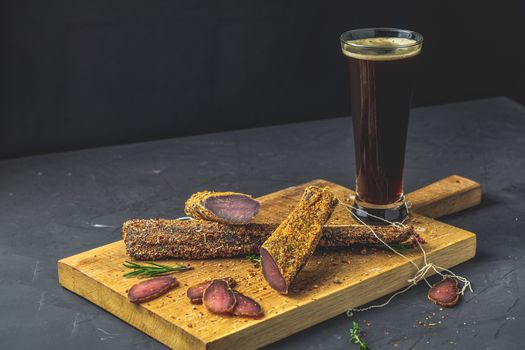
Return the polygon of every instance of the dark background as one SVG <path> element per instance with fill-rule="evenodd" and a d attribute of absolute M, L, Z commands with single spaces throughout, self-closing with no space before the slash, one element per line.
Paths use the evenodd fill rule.
<path fill-rule="evenodd" d="M 503 95 L 525 104 L 524 73 L 525 52 L 524 39 L 525 1 L 519 0 L 494 2 L 460 1 L 330 1 L 308 0 L 297 1 L 143 0 L 110 1 L 0 0 L 0 158 L 225 130 L 349 115 L 347 74 L 338 39 L 340 32 L 357 27 L 390 26 L 417 30 L 425 36 L 423 67 L 414 101 L 416 106 Z"/>

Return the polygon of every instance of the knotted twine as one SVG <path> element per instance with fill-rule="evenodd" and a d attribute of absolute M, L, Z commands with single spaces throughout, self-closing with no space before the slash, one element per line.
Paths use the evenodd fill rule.
<path fill-rule="evenodd" d="M 417 270 L 413 277 L 408 279 L 409 285 L 403 289 L 391 295 L 387 301 L 381 304 L 372 305 L 364 308 L 355 308 L 349 309 L 346 313 L 348 317 L 352 317 L 354 312 L 360 312 L 383 307 L 389 304 L 396 296 L 404 293 L 416 285 L 423 279 L 430 289 L 432 286 L 425 277 L 428 272 L 432 270 L 444 278 L 454 278 L 462 283 L 462 287 L 459 292 L 462 296 L 468 288 L 472 293 L 473 291 L 471 283 L 467 278 L 457 275 L 450 270 L 428 262 L 426 252 L 417 238 L 415 239 L 423 257 L 423 266 L 419 267 L 414 261 L 393 248 L 378 236 L 374 229 L 355 214 L 352 210 L 363 211 L 338 199 L 339 203 L 361 224 L 365 226 L 374 236 L 379 241 L 391 251 L 411 263 Z M 377 216 L 367 213 L 366 214 L 371 217 L 388 224 L 397 228 L 406 228 L 405 222 L 393 222 Z M 407 211 L 407 216 L 405 221 L 408 216 L 408 208 Z"/>

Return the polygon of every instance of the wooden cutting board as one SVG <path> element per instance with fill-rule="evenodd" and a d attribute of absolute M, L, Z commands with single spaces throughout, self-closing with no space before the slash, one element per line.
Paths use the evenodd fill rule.
<path fill-rule="evenodd" d="M 59 281 L 61 285 L 85 298 L 170 347 L 183 350 L 208 349 L 254 349 L 271 343 L 287 336 L 393 292 L 407 285 L 407 280 L 413 276 L 415 268 L 404 259 L 388 251 L 368 249 L 365 255 L 358 248 L 316 253 L 296 279 L 290 295 L 280 295 L 268 287 L 259 269 L 243 258 L 196 261 L 169 260 L 165 264 L 190 263 L 195 269 L 176 275 L 181 285 L 163 297 L 141 305 L 132 304 L 127 299 L 127 290 L 139 280 L 122 278 L 122 274 L 128 270 L 121 265 L 127 259 L 123 241 L 117 241 L 58 261 Z M 457 176 L 451 176 L 412 193 L 406 197 L 412 203 L 410 221 L 427 243 L 425 247 L 429 261 L 443 267 L 451 267 L 474 257 L 476 250 L 476 236 L 472 233 L 431 219 L 468 208 L 481 203 L 481 189 L 479 183 Z M 259 320 L 223 317 L 208 313 L 204 306 L 192 306 L 185 295 L 187 287 L 202 281 L 229 275 L 237 280 L 239 291 L 257 300 L 265 310 L 266 316 Z M 327 186 L 341 199 L 351 203 L 352 190 L 324 180 L 315 180 L 306 184 L 289 188 L 260 197 L 261 210 L 255 221 L 279 222 L 291 211 L 307 185 Z M 328 223 L 336 224 L 353 223 L 350 214 L 339 206 Z M 421 265 L 421 254 L 415 250 L 407 255 Z"/>

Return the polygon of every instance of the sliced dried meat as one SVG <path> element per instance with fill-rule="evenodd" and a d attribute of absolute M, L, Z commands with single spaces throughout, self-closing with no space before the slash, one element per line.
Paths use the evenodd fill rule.
<path fill-rule="evenodd" d="M 234 292 L 229 286 L 227 282 L 223 280 L 213 280 L 211 284 L 204 290 L 203 297 L 203 303 L 207 310 L 213 313 L 218 314 L 227 314 L 232 312 L 235 306 L 236 302 L 236 297 Z"/>
<path fill-rule="evenodd" d="M 238 225 L 248 224 L 252 218 L 256 216 L 260 208 L 260 204 L 250 196 L 245 194 L 233 192 L 219 192 L 203 191 L 194 194 L 185 202 L 185 211 L 186 215 L 199 219 L 219 222 L 227 224 Z"/>
<path fill-rule="evenodd" d="M 224 258 L 258 253 L 262 244 L 278 226 L 277 224 L 261 224 L 231 225 L 208 221 L 198 220 L 191 220 L 185 221 L 161 219 L 136 219 L 127 221 L 123 225 L 123 236 L 128 255 L 137 260 L 154 260 L 174 258 L 179 259 L 193 259 Z M 380 243 L 370 232 L 367 227 L 360 225 L 338 225 L 336 226 L 324 226 L 322 230 L 323 236 L 317 246 L 324 247 L 343 247 L 355 244 L 376 244 Z M 415 234 L 414 227 L 398 228 L 391 226 L 374 226 L 375 231 L 381 239 L 388 243 L 400 243 L 405 241 Z"/>
<path fill-rule="evenodd" d="M 190 300 L 191 303 L 196 304 L 202 304 L 202 300 L 204 292 L 211 284 L 213 280 L 208 280 L 210 281 L 205 281 L 198 284 L 190 287 L 187 291 L 187 295 Z M 231 288 L 235 287 L 236 283 L 233 278 L 229 277 L 224 277 L 226 278 L 220 278 L 225 281 L 226 281 L 229 287 Z"/>
<path fill-rule="evenodd" d="M 287 294 L 290 285 L 313 253 L 322 235 L 322 228 L 332 213 L 338 202 L 336 197 L 326 188 L 311 186 L 306 188 L 300 201 L 296 207 L 263 244 L 260 250 L 262 271 L 265 278 L 271 287 L 280 293 Z"/>
<path fill-rule="evenodd" d="M 147 302 L 157 298 L 165 294 L 170 290 L 178 286 L 178 281 L 174 277 L 168 276 L 158 277 L 149 279 L 132 286 L 128 293 L 128 299 L 133 303 L 137 304 Z"/>
<path fill-rule="evenodd" d="M 458 303 L 460 296 L 457 279 L 449 277 L 445 277 L 443 280 L 437 283 L 432 286 L 428 293 L 428 299 L 433 303 L 443 307 L 453 307 Z"/>
<path fill-rule="evenodd" d="M 259 318 L 263 316 L 264 314 L 262 307 L 254 300 L 236 291 L 234 291 L 236 298 L 236 304 L 232 312 L 236 316 L 246 317 Z"/>

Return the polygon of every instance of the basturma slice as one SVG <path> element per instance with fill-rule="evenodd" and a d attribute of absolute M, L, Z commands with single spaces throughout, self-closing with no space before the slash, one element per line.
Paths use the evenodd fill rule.
<path fill-rule="evenodd" d="M 278 226 L 277 224 L 261 224 L 231 225 L 208 221 L 196 220 L 134 219 L 123 223 L 123 236 L 128 255 L 137 260 L 182 259 L 193 259 L 224 258 L 258 253 L 261 246 Z M 345 247 L 355 244 L 379 244 L 380 242 L 372 235 L 367 227 L 362 225 L 338 225 L 336 226 L 325 226 L 322 230 L 323 235 L 318 245 L 320 247 Z M 388 243 L 402 243 L 414 235 L 415 231 L 413 227 L 398 228 L 391 226 L 374 226 L 375 231 L 381 239 Z"/>
<path fill-rule="evenodd" d="M 209 286 L 204 290 L 203 297 L 203 303 L 207 309 L 209 311 L 216 314 L 226 314 L 232 312 L 237 302 L 235 294 L 226 281 L 218 279 L 219 280 L 213 280 Z"/>
<path fill-rule="evenodd" d="M 187 292 L 187 296 L 190 300 L 191 303 L 196 304 L 202 304 L 202 300 L 204 292 L 211 284 L 214 281 L 210 280 L 209 281 L 205 281 L 197 284 L 188 288 Z M 231 288 L 235 287 L 236 283 L 234 279 L 230 277 L 224 277 L 219 279 L 226 281 L 229 287 Z"/>
<path fill-rule="evenodd" d="M 132 286 L 128 293 L 128 299 L 133 303 L 137 304 L 147 302 L 159 297 L 166 293 L 170 290 L 178 286 L 178 281 L 174 277 L 168 276 L 158 277 L 149 279 Z"/>
<path fill-rule="evenodd" d="M 251 220 L 259 211 L 260 204 L 250 196 L 245 194 L 233 192 L 219 192 L 203 191 L 194 194 L 186 201 L 184 210 L 187 215 L 197 219 L 207 220 L 212 221 L 235 225 L 241 225 L 248 224 Z"/>
<path fill-rule="evenodd" d="M 283 294 L 287 294 L 289 287 L 298 273 L 303 267 L 314 251 L 322 235 L 322 227 L 331 215 L 338 202 L 336 197 L 327 189 L 311 186 L 306 188 L 300 201 L 296 207 L 263 244 L 260 250 L 261 262 L 264 277 L 272 288 Z"/>
<path fill-rule="evenodd" d="M 237 301 L 235 306 L 232 312 L 235 316 L 249 317 L 254 318 L 261 318 L 264 314 L 262 307 L 254 300 L 236 291 L 234 291 L 235 296 Z"/>
<path fill-rule="evenodd" d="M 428 293 L 428 299 L 433 303 L 443 307 L 453 307 L 458 303 L 460 296 L 457 279 L 449 277 L 445 277 L 443 280 L 437 283 L 432 286 Z"/>

